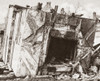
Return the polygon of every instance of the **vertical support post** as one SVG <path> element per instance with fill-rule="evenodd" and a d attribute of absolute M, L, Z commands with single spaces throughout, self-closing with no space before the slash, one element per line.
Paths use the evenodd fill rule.
<path fill-rule="evenodd" d="M 12 24 L 13 19 L 13 15 L 14 7 L 13 6 L 9 6 L 9 7 L 8 20 L 6 21 L 8 21 L 5 34 L 4 46 L 3 51 L 3 60 L 5 64 L 7 64 L 7 60 L 8 54 L 9 44 L 10 32 Z"/>
<path fill-rule="evenodd" d="M 22 66 L 23 59 L 23 55 L 20 54 L 22 54 L 21 50 L 22 52 L 21 47 L 22 49 L 22 42 L 24 31 L 26 20 L 26 11 L 28 10 L 24 9 L 21 9 L 19 13 L 18 11 L 16 18 L 17 16 L 16 22 L 15 29 L 13 37 L 14 37 L 13 40 L 14 45 L 12 47 L 12 56 L 11 63 L 11 67 L 13 70 L 16 76 L 22 76 L 26 75 L 25 72 L 26 74 L 26 69 L 24 73 L 23 75 L 23 71 L 22 68 L 24 68 L 25 70 L 25 66 Z"/>
<path fill-rule="evenodd" d="M 93 19 L 96 20 L 97 20 L 96 12 L 93 12 Z"/>
<path fill-rule="evenodd" d="M 20 23 L 21 17 L 21 12 L 17 11 L 19 12 L 16 12 L 16 16 L 15 20 L 16 18 L 15 22 L 14 31 L 12 39 L 11 49 L 9 62 L 10 66 L 12 66 L 12 61 L 14 49 L 16 39 L 18 31 L 17 31 Z"/>
<path fill-rule="evenodd" d="M 56 5 L 55 8 L 56 13 L 57 13 L 58 7 L 58 5 Z"/>

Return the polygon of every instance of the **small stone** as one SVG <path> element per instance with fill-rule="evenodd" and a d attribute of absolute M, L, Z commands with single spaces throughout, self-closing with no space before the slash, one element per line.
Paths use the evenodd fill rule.
<path fill-rule="evenodd" d="M 71 77 L 74 79 L 78 79 L 80 75 L 81 74 L 76 73 Z"/>
<path fill-rule="evenodd" d="M 91 66 L 90 70 L 96 73 L 97 73 L 98 68 L 95 66 Z"/>

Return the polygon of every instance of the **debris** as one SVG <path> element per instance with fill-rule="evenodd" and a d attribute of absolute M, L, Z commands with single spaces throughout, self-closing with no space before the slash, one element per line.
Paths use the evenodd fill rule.
<path fill-rule="evenodd" d="M 62 8 L 60 13 L 62 14 L 66 14 L 65 10 L 63 9 L 65 8 Z"/>
<path fill-rule="evenodd" d="M 69 80 L 71 77 L 65 74 L 61 74 L 57 76 L 56 79 L 59 80 Z"/>
<path fill-rule="evenodd" d="M 80 77 L 80 74 L 76 73 L 72 75 L 72 78 L 77 79 Z"/>
<path fill-rule="evenodd" d="M 51 8 L 52 10 L 51 3 L 52 2 L 47 2 L 47 3 L 43 8 L 42 10 L 46 12 L 50 12 Z"/>
<path fill-rule="evenodd" d="M 94 72 L 95 73 L 97 73 L 98 69 L 96 66 L 91 66 L 90 70 Z"/>
<path fill-rule="evenodd" d="M 0 73 L 2 74 L 6 74 L 6 77 L 5 76 L 1 76 L 1 78 L 4 77 L 4 79 L 7 78 L 15 77 L 26 76 L 25 80 L 31 79 L 31 77 L 44 78 L 48 78 L 50 77 L 55 78 L 58 80 L 67 80 L 73 78 L 73 79 L 77 79 L 81 78 L 81 79 L 93 77 L 92 72 L 94 72 L 94 74 L 98 74 L 97 68 L 100 67 L 100 58 L 98 57 L 95 58 L 94 65 L 89 68 L 90 66 L 90 59 L 92 51 L 94 53 L 97 49 L 96 50 L 92 50 L 93 41 L 91 38 L 92 44 L 90 41 L 91 33 L 95 33 L 93 28 L 95 28 L 95 24 L 90 19 L 80 18 L 82 16 L 76 16 L 73 12 L 71 17 L 70 15 L 66 17 L 66 13 L 62 7 L 61 12 L 61 14 L 57 13 L 58 6 L 55 6 L 55 9 L 52 9 L 51 4 L 51 2 L 47 2 L 46 6 L 42 9 L 42 3 L 38 3 L 37 8 L 38 9 L 30 9 L 29 7 L 23 8 L 25 7 L 15 6 L 9 7 L 10 13 L 7 15 L 11 16 L 9 17 L 4 42 L 5 42 L 3 52 L 3 60 L 5 63 L 0 62 Z M 13 73 L 7 70 L 5 70 L 5 64 L 9 64 L 9 67 L 15 72 Z M 12 23 L 15 24 L 12 30 Z M 27 30 L 28 29 L 30 29 L 30 32 L 27 32 Z M 91 27 L 91 31 L 88 32 L 88 31 Z M 15 34 L 12 37 L 11 33 Z M 14 18 L 13 15 L 17 15 Z M 40 41 L 39 37 L 42 37 Z M 26 36 L 27 33 L 29 34 Z M 90 73 L 91 75 L 87 74 Z M 90 70 L 90 72 L 87 71 Z M 40 68 L 39 70 L 37 69 Z"/>
<path fill-rule="evenodd" d="M 13 72 L 10 73 L 5 75 L 0 75 L 0 80 L 6 80 L 15 78 L 15 76 Z"/>
<path fill-rule="evenodd" d="M 67 72 L 70 72 L 72 68 L 73 67 L 66 66 L 64 65 L 56 68 L 57 70 L 55 71 L 61 72 L 65 72 L 63 71 Z"/>

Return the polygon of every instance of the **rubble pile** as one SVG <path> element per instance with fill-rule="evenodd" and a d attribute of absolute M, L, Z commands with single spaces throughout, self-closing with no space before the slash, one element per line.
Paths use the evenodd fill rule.
<path fill-rule="evenodd" d="M 23 7 L 16 5 L 10 5 L 9 7 L 8 22 L 7 27 L 4 38 L 3 53 L 2 51 L 3 57 L 3 62 L 7 65 L 9 70 L 13 71 L 16 77 L 27 77 L 24 79 L 29 79 L 30 77 L 35 78 L 49 78 L 47 79 L 52 78 L 56 80 L 67 80 L 72 79 L 82 81 L 90 80 L 99 79 L 100 61 L 100 54 L 99 56 L 100 50 L 100 46 L 93 47 L 93 44 L 95 32 L 95 26 L 98 22 L 96 20 L 92 19 L 81 18 L 82 15 L 77 15 L 73 12 L 72 15 L 67 15 L 67 14 L 64 10 L 64 8 L 61 9 L 61 13 L 57 13 L 58 6 L 57 6 L 53 9 L 50 2 L 47 2 L 46 6 L 42 9 L 42 3 L 38 3 L 38 5 L 34 7 Z M 7 72 L 1 70 L 1 74 L 3 74 L 3 72 Z"/>

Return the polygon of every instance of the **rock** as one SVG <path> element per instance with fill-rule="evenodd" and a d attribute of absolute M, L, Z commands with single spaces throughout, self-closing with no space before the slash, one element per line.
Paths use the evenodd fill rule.
<path fill-rule="evenodd" d="M 3 75 L 5 74 L 1 75 L 0 76 L 0 80 L 4 81 L 2 80 L 14 79 L 15 77 L 14 73 L 12 72 L 8 74 Z"/>
<path fill-rule="evenodd" d="M 72 74 L 72 78 L 77 79 L 79 78 L 80 74 L 76 73 L 73 75 Z"/>
<path fill-rule="evenodd" d="M 69 80 L 71 77 L 67 75 L 64 73 L 65 74 L 61 74 L 55 78 L 58 80 L 62 80 L 60 79 L 65 80 Z"/>
<path fill-rule="evenodd" d="M 0 67 L 2 67 L 6 65 L 2 62 L 0 62 Z"/>
<path fill-rule="evenodd" d="M 3 74 L 8 74 L 10 71 L 9 70 L 5 70 L 4 69 Z"/>
<path fill-rule="evenodd" d="M 95 73 L 97 73 L 98 68 L 95 66 L 91 66 L 90 70 L 94 72 Z"/>

